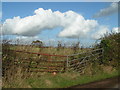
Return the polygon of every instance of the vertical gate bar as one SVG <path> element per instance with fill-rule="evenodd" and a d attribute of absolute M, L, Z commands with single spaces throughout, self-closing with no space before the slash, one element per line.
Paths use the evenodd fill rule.
<path fill-rule="evenodd" d="M 104 57 L 104 48 L 102 48 L 102 59 L 101 57 L 102 60 L 100 61 L 105 62 L 103 61 Z"/>
<path fill-rule="evenodd" d="M 66 67 L 68 72 L 68 57 L 67 55 L 67 60 L 66 65 L 67 63 Z"/>
<path fill-rule="evenodd" d="M 49 63 L 47 69 L 49 72 L 51 67 L 50 66 L 50 62 L 53 62 L 51 60 L 52 56 L 48 56 L 48 61 Z"/>
<path fill-rule="evenodd" d="M 104 48 L 102 48 L 102 55 L 104 59 L 104 54 L 103 56 L 104 52 Z"/>

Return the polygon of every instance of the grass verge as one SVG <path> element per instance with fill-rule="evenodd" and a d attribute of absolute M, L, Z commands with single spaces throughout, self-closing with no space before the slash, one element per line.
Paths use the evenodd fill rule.
<path fill-rule="evenodd" d="M 108 78 L 114 77 L 119 75 L 117 70 L 114 71 L 110 73 L 103 72 L 101 73 L 97 73 L 93 75 L 89 75 L 85 74 L 86 75 L 80 75 L 80 74 L 76 72 L 72 73 L 74 72 L 58 73 L 55 75 L 54 75 L 51 73 L 31 73 L 31 76 L 29 78 L 25 79 L 20 79 L 22 78 L 16 79 L 15 78 L 11 81 L 13 82 L 8 83 L 3 86 L 5 88 L 65 88 L 76 85 L 81 84 L 83 84 L 96 81 L 102 80 Z"/>

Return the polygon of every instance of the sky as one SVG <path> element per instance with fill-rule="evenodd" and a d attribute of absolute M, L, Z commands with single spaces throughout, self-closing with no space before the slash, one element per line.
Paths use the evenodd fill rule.
<path fill-rule="evenodd" d="M 39 39 L 46 42 L 48 44 L 51 39 L 51 42 L 55 42 L 59 40 L 62 41 L 69 43 L 68 42 L 78 41 L 79 40 L 83 45 L 88 46 L 93 44 L 100 36 L 106 32 L 110 32 L 112 30 L 117 31 L 118 23 L 118 18 L 117 7 L 116 3 L 108 2 L 43 2 L 3 2 L 2 5 L 2 22 L 4 25 L 3 30 L 3 34 L 4 32 L 7 38 L 9 34 L 10 36 L 11 34 L 10 38 L 18 38 L 18 35 L 12 35 L 16 33 L 24 40 L 25 38 L 29 43 L 31 39 L 32 40 Z"/>
<path fill-rule="evenodd" d="M 118 2 L 120 0 L 1 0 L 4 2 L 50 2 L 48 1 L 53 2 Z"/>

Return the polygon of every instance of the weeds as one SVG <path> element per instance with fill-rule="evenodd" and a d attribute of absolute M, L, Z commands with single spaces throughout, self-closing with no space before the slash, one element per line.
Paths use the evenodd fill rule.
<path fill-rule="evenodd" d="M 43 45 L 40 41 L 41 46 L 40 47 L 35 45 L 25 45 L 15 44 L 17 45 L 10 44 L 10 41 L 5 40 L 3 44 L 2 60 L 3 64 L 3 87 L 12 88 L 10 87 L 19 88 L 57 88 L 68 87 L 72 85 L 81 84 L 82 84 L 98 80 L 108 78 L 119 75 L 118 70 L 119 63 L 118 63 L 120 58 L 119 57 L 118 52 L 119 54 L 119 47 L 118 47 L 120 43 L 120 36 L 119 32 L 118 34 L 113 34 L 105 37 L 101 39 L 101 43 L 96 47 L 92 48 L 85 49 L 87 48 L 82 48 L 82 51 L 79 47 L 79 42 L 72 48 L 67 47 L 63 47 L 61 43 L 58 43 L 58 47 L 50 47 L 40 48 L 44 46 Z M 22 54 L 24 53 L 9 51 L 12 50 L 16 50 L 20 51 L 31 52 L 36 53 L 34 52 L 41 53 L 54 54 L 54 55 L 58 54 L 59 55 L 67 55 L 79 53 L 94 49 L 99 48 L 101 48 L 101 46 L 104 50 L 103 57 L 92 62 L 86 63 L 88 64 L 86 68 L 82 69 L 82 73 L 81 74 L 77 72 L 70 70 L 72 71 L 62 73 L 58 73 L 55 75 L 51 74 L 53 73 L 39 72 L 28 72 L 30 71 L 24 68 L 37 65 L 35 66 L 39 65 L 37 64 L 43 65 L 42 63 L 44 60 L 44 64 L 49 65 L 46 62 L 53 60 L 60 61 L 66 60 L 65 58 L 57 57 L 52 57 L 48 58 L 47 56 L 28 54 Z M 78 58 L 84 57 L 88 54 L 83 54 L 81 55 L 76 56 L 72 56 L 68 59 L 71 60 Z M 26 62 L 24 65 L 26 67 L 22 67 L 21 68 L 20 64 L 23 63 L 23 58 L 25 63 Z M 95 54 L 99 52 L 95 52 L 91 54 Z M 30 64 L 28 65 L 27 66 L 27 61 Z M 91 61 L 93 58 L 95 57 L 91 57 Z M 17 64 L 13 62 L 17 61 Z M 52 63 L 51 65 L 56 65 Z M 100 62 L 97 60 L 101 60 Z M 34 69 L 36 67 L 32 68 Z M 38 40 L 37 43 L 38 45 Z M 82 60 L 81 58 L 81 60 L 80 63 Z"/>

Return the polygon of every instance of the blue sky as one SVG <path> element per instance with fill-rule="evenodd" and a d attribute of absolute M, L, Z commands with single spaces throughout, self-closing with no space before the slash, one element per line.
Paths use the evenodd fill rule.
<path fill-rule="evenodd" d="M 93 19 L 92 17 L 94 13 L 98 12 L 100 9 L 108 7 L 111 3 L 109 2 L 73 2 L 75 3 L 71 2 L 65 2 L 67 3 L 63 2 L 64 3 L 60 2 L 46 2 L 48 3 L 44 2 L 46 3 L 38 2 L 25 2 L 27 3 L 23 2 L 10 2 L 12 3 L 7 2 L 5 3 L 4 1 L 3 5 L 3 9 L 2 14 L 3 12 L 3 16 L 2 20 L 4 21 L 5 19 L 12 18 L 16 16 L 24 17 L 28 16 L 33 15 L 34 10 L 39 9 L 37 8 L 52 9 L 54 11 L 58 11 L 56 10 L 63 12 L 65 12 L 69 10 L 72 10 L 83 15 L 86 19 Z M 114 15 L 107 17 L 96 19 L 100 22 L 98 23 L 107 23 L 113 25 L 111 26 L 115 26 L 117 25 L 117 21 L 116 23 L 113 22 L 118 20 L 119 19 L 115 16 L 117 15 L 115 13 Z M 108 18 L 109 20 L 111 22 L 108 22 Z M 114 23 L 111 23 L 112 22 Z"/>
<path fill-rule="evenodd" d="M 1 0 L 4 2 L 50 2 L 48 1 L 53 2 L 119 2 L 119 0 Z"/>
<path fill-rule="evenodd" d="M 77 13 L 82 15 L 85 19 L 97 20 L 98 23 L 102 25 L 106 25 L 108 26 L 110 30 L 114 27 L 118 27 L 118 17 L 117 13 L 111 15 L 98 18 L 93 18 L 92 16 L 96 13 L 100 11 L 102 9 L 109 7 L 111 3 L 109 2 L 73 2 L 75 3 L 71 2 L 43 2 L 45 3 L 41 2 L 15 2 L 17 3 L 13 2 L 3 2 L 2 7 L 2 15 L 3 13 L 2 22 L 3 22 L 7 19 L 12 18 L 18 16 L 20 16 L 22 18 L 29 16 L 30 16 L 34 15 L 34 11 L 39 8 L 42 8 L 46 10 L 47 9 L 51 9 L 53 11 L 59 11 L 63 13 L 68 11 L 71 10 Z M 70 41 L 73 40 L 77 40 L 75 39 L 60 38 L 56 37 L 61 30 L 61 28 L 57 27 L 59 28 L 53 28 L 55 29 L 51 30 L 42 31 L 41 34 L 38 35 L 40 39 L 45 40 L 49 39 L 64 40 Z M 96 40 L 86 39 L 80 39 L 80 42 L 86 45 L 89 45 L 95 41 Z"/>

